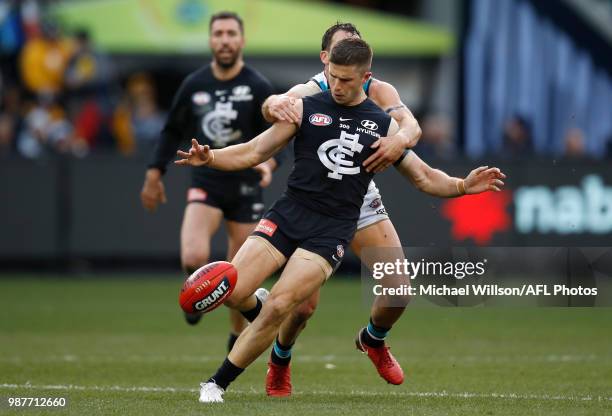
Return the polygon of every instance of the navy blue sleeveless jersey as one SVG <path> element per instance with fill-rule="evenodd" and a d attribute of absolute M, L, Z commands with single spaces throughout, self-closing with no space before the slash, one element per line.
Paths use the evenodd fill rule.
<path fill-rule="evenodd" d="M 249 65 L 244 65 L 236 77 L 223 81 L 215 79 L 210 64 L 195 71 L 186 78 L 175 96 L 152 161 L 149 167 L 155 167 L 164 172 L 169 161 L 176 157 L 176 151 L 183 142 L 196 138 L 202 144 L 206 144 L 215 149 L 249 141 L 268 127 L 261 113 L 261 107 L 266 98 L 274 92 L 270 82 Z M 241 181 L 256 185 L 262 177 L 252 169 L 232 172 L 222 171 L 203 166 L 192 169 L 194 174 L 214 183 L 224 180 Z"/>
<path fill-rule="evenodd" d="M 345 220 L 357 221 L 369 183 L 375 174 L 365 171 L 362 164 L 375 151 L 370 147 L 380 136 L 386 136 L 391 122 L 391 117 L 368 99 L 355 106 L 345 106 L 337 104 L 333 99 L 329 90 L 303 99 L 303 115 L 300 129 L 294 141 L 294 168 L 288 180 L 287 196 L 307 208 L 324 215 Z"/>

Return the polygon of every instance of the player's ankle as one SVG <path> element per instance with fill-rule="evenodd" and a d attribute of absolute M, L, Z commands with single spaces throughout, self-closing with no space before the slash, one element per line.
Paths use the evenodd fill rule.
<path fill-rule="evenodd" d="M 378 348 L 383 346 L 386 338 L 390 329 L 374 325 L 371 318 L 367 326 L 363 328 L 360 334 L 360 338 L 361 342 L 367 346 L 374 348 Z"/>
<path fill-rule="evenodd" d="M 208 381 L 216 384 L 225 390 L 226 390 L 230 383 L 234 381 L 244 370 L 243 368 L 240 368 L 235 365 L 227 358 L 226 358 L 215 374 Z"/>
<path fill-rule="evenodd" d="M 282 344 L 278 341 L 277 337 L 272 347 L 271 355 L 270 359 L 273 364 L 281 366 L 288 366 L 290 363 L 292 355 L 292 348 L 293 344 L 288 346 Z"/>

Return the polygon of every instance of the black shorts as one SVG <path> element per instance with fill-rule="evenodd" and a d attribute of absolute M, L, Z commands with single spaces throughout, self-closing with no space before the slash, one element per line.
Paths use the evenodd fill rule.
<path fill-rule="evenodd" d="M 334 272 L 339 266 L 356 230 L 357 221 L 336 219 L 316 212 L 304 207 L 284 194 L 266 213 L 255 229 L 253 235 L 265 238 L 288 259 L 298 247 L 319 255 L 329 262 Z"/>
<path fill-rule="evenodd" d="M 261 187 L 256 183 L 248 181 L 234 179 L 218 181 L 209 180 L 197 175 L 192 175 L 191 184 L 187 194 L 187 203 L 202 203 L 222 210 L 225 219 L 241 223 L 254 223 L 261 219 L 264 212 L 264 205 Z"/>

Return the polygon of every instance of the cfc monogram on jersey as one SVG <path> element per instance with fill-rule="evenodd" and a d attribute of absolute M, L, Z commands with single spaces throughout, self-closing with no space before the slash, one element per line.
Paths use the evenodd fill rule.
<path fill-rule="evenodd" d="M 303 116 L 301 126 L 294 142 L 295 163 L 288 181 L 287 195 L 310 209 L 335 218 L 357 220 L 362 203 L 373 174 L 363 169 L 363 162 L 375 151 L 370 147 L 378 138 L 387 134 L 392 118 L 368 99 L 355 106 L 343 106 L 335 103 L 329 90 L 303 99 Z"/>
<path fill-rule="evenodd" d="M 362 152 L 364 146 L 359 143 L 359 134 L 350 134 L 343 130 L 341 130 L 339 139 L 330 139 L 320 145 L 317 152 L 320 160 L 330 171 L 327 175 L 328 178 L 342 180 L 343 175 L 354 175 L 360 173 L 361 167 L 355 166 L 353 158 L 356 152 L 358 153 Z"/>

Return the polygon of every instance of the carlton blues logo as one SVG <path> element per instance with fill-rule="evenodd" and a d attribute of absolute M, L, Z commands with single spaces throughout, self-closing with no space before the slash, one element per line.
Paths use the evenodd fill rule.
<path fill-rule="evenodd" d="M 234 109 L 231 102 L 216 102 L 213 111 L 208 112 L 203 118 L 201 123 L 203 132 L 211 141 L 215 147 L 226 147 L 229 143 L 239 139 L 243 133 L 239 130 L 235 130 L 231 127 L 231 123 L 238 118 L 238 112 Z"/>
<path fill-rule="evenodd" d="M 355 153 L 359 153 L 363 150 L 364 146 L 359 143 L 359 134 L 350 134 L 343 130 L 341 131 L 340 139 L 331 139 L 321 144 L 317 152 L 319 158 L 323 165 L 331 171 L 327 175 L 331 179 L 342 180 L 343 175 L 354 175 L 360 173 L 360 166 L 355 164 L 353 160 L 349 159 L 353 157 Z"/>

